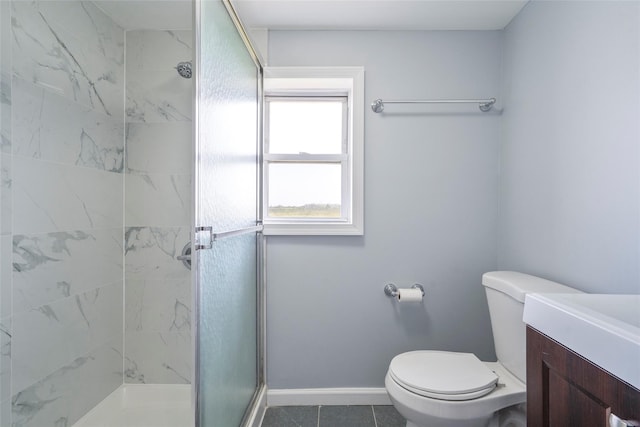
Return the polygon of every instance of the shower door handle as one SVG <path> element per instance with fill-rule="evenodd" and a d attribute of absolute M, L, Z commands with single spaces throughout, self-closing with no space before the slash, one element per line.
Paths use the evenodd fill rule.
<path fill-rule="evenodd" d="M 213 233 L 213 229 L 211 226 L 197 227 L 195 228 L 196 236 L 196 241 L 195 250 L 208 249 L 212 249 L 213 242 L 226 238 L 238 236 L 249 233 L 258 232 L 262 232 L 264 227 L 261 223 L 254 226 Z M 201 238 L 203 232 L 206 234 L 205 238 L 207 241 L 205 244 Z"/>
<path fill-rule="evenodd" d="M 221 232 L 213 233 L 213 241 L 219 240 L 224 238 L 233 237 L 249 233 L 256 232 L 261 232 L 263 229 L 263 224 L 258 225 L 244 228 L 225 231 Z"/>

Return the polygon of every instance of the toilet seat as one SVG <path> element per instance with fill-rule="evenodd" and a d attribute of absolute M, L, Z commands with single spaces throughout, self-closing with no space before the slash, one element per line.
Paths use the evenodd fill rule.
<path fill-rule="evenodd" d="M 435 399 L 456 401 L 476 399 L 489 393 L 496 387 L 498 376 L 473 354 L 469 353 L 446 352 L 440 351 L 413 351 L 398 355 L 390 362 L 389 373 L 392 379 L 402 387 L 419 395 Z"/>

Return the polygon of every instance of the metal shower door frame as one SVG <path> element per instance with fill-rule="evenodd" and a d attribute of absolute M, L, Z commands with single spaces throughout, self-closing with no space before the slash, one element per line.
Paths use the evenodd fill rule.
<path fill-rule="evenodd" d="M 191 233 L 192 249 L 192 267 L 191 272 L 192 294 L 192 350 L 194 357 L 192 372 L 192 412 L 195 427 L 210 427 L 200 426 L 199 415 L 201 409 L 199 401 L 200 377 L 200 335 L 199 324 L 200 314 L 199 271 L 199 249 L 203 249 L 197 241 L 197 233 L 208 227 L 198 223 L 199 209 L 199 141 L 199 109 L 198 96 L 200 88 L 198 75 L 201 63 L 201 5 L 203 1 L 219 1 L 223 4 L 245 45 L 257 69 L 257 85 L 258 105 L 256 142 L 257 146 L 256 201 L 256 213 L 257 223 L 255 227 L 250 227 L 246 232 L 257 232 L 256 281 L 257 302 L 256 307 L 256 345 L 257 353 L 256 358 L 257 386 L 243 419 L 240 427 L 249 427 L 252 413 L 256 412 L 257 406 L 266 394 L 266 379 L 265 375 L 266 357 L 266 327 L 265 266 L 265 242 L 262 233 L 262 201 L 263 185 L 262 181 L 263 105 L 264 96 L 263 85 L 263 66 L 230 0 L 193 0 L 193 22 L 194 26 L 193 37 L 194 54 L 193 63 L 193 115 L 192 126 L 194 146 L 192 164 L 194 165 L 192 184 L 193 205 Z M 226 236 L 244 234 L 245 230 L 223 230 L 212 234 L 211 242 Z"/>

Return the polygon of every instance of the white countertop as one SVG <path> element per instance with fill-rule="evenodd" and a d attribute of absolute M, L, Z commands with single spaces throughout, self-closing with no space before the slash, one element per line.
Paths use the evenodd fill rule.
<path fill-rule="evenodd" d="M 523 320 L 527 324 L 565 346 L 636 388 L 640 389 L 640 295 L 622 295 L 584 294 L 526 294 Z"/>

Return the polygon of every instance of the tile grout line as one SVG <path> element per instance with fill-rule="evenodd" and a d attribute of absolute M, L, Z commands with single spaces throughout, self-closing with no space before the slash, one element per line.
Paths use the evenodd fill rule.
<path fill-rule="evenodd" d="M 320 427 L 320 413 L 321 407 L 322 406 L 318 405 L 318 410 L 317 423 L 317 427 Z"/>
<path fill-rule="evenodd" d="M 373 414 L 374 423 L 374 427 L 378 427 L 377 423 L 377 419 L 373 405 L 371 405 L 371 409 Z"/>

